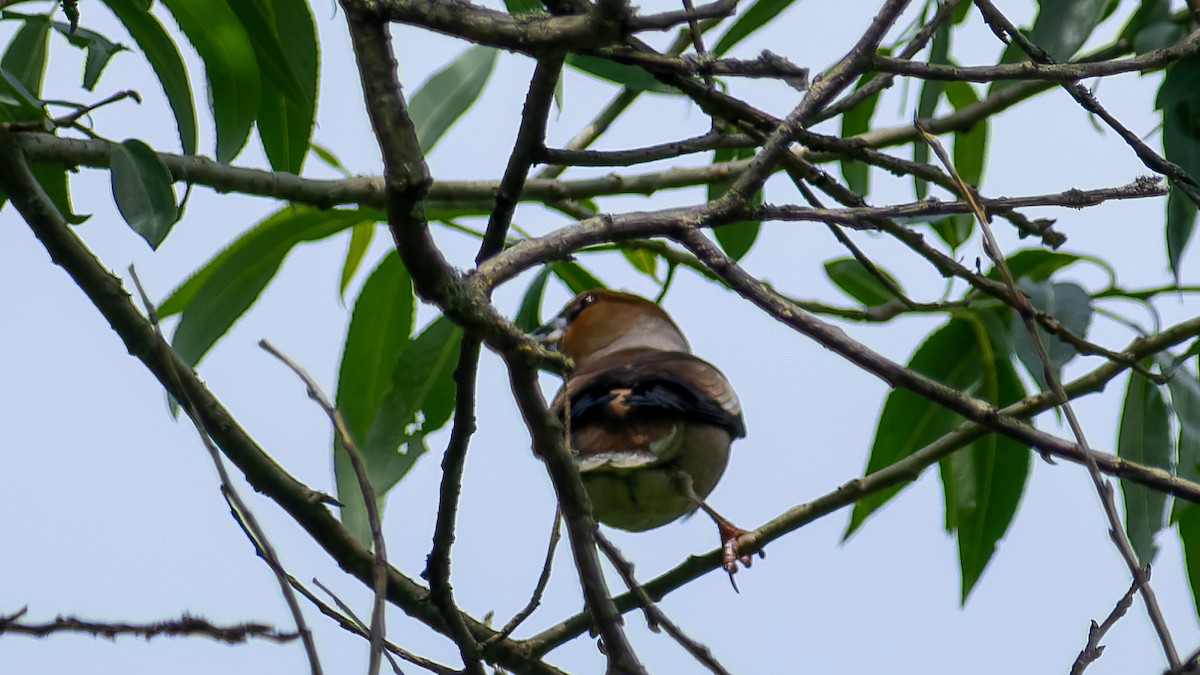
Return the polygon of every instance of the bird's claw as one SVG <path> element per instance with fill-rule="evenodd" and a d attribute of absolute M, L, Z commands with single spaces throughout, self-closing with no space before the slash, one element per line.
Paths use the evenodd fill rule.
<path fill-rule="evenodd" d="M 752 567 L 753 557 L 749 554 L 744 554 L 740 551 L 738 540 L 749 532 L 727 522 L 719 522 L 718 527 L 720 536 L 722 540 L 722 565 L 729 576 L 734 590 L 739 591 L 734 576 L 739 570 L 739 563 L 746 568 Z M 765 551 L 761 550 L 757 553 L 760 558 L 765 558 Z"/>

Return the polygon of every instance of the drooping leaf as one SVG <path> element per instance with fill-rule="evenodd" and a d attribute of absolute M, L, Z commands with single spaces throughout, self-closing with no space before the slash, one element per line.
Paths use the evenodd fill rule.
<path fill-rule="evenodd" d="M 390 384 L 375 412 L 365 440 L 361 444 L 371 483 L 380 499 L 409 471 L 417 459 L 427 451 L 424 437 L 445 425 L 453 410 L 455 394 L 453 375 L 457 362 L 462 331 L 445 317 L 438 317 L 401 349 L 391 374 Z M 339 496 L 347 506 L 342 509 L 343 521 L 351 531 L 365 540 L 369 539 L 369 531 L 365 526 L 365 510 L 359 514 L 352 506 L 363 502 L 354 495 L 358 492 L 357 480 L 341 471 L 338 475 Z M 338 466 L 335 458 L 335 473 Z"/>
<path fill-rule="evenodd" d="M 712 233 L 725 254 L 737 262 L 746 255 L 756 240 L 761 230 L 761 221 L 748 220 L 731 223 L 715 228 Z M 714 151 L 713 160 L 714 164 L 753 157 L 755 153 L 754 148 L 741 148 L 737 149 L 718 149 Z M 720 197 L 733 185 L 734 177 L 726 180 L 710 183 L 707 188 L 707 197 L 710 201 Z M 763 204 L 764 194 L 761 189 L 754 193 L 748 201 L 750 206 L 757 206 Z"/>
<path fill-rule="evenodd" d="M 541 309 L 546 283 L 552 268 L 548 265 L 544 265 L 531 281 L 524 294 L 513 322 L 516 327 L 526 333 L 531 332 L 542 325 L 541 314 Z"/>
<path fill-rule="evenodd" d="M 191 89 L 183 61 L 173 41 L 159 22 L 149 11 L 148 4 L 137 0 L 102 0 L 118 18 L 142 50 L 161 84 L 176 121 L 182 147 L 184 154 L 195 154 L 197 143 L 197 126 L 195 109 Z"/>
<path fill-rule="evenodd" d="M 1190 55 L 1168 66 L 1156 100 L 1156 108 L 1163 111 L 1162 134 L 1165 158 L 1181 166 L 1194 179 L 1200 181 L 1200 97 L 1200 87 L 1195 86 L 1200 80 L 1200 55 Z M 1166 239 L 1170 268 L 1178 284 L 1182 256 L 1193 232 L 1197 211 L 1195 203 L 1176 185 L 1172 185 L 1168 198 L 1167 211 Z"/>
<path fill-rule="evenodd" d="M 970 454 L 970 459 L 952 460 L 943 471 L 943 484 L 947 498 L 947 525 L 954 529 L 959 540 L 965 598 L 991 555 L 991 551 L 1011 520 L 1024 485 L 1026 471 L 1020 467 L 1028 461 L 1028 451 L 1001 440 L 984 438 L 956 452 Z M 918 348 L 907 366 L 947 385 L 1002 405 L 1024 395 L 1008 360 L 1005 332 L 994 317 L 954 318 L 930 335 Z M 896 388 L 888 396 L 879 420 L 866 472 L 870 474 L 902 460 L 963 423 L 960 416 L 908 390 Z M 868 516 L 895 496 L 904 486 L 897 486 L 866 496 L 855 504 L 845 536 L 854 533 Z"/>
<path fill-rule="evenodd" d="M 855 107 L 842 114 L 841 133 L 842 138 L 849 138 L 864 133 L 869 130 L 879 99 L 879 93 L 877 92 L 861 100 Z M 858 160 L 842 159 L 840 163 L 841 172 L 851 190 L 862 197 L 869 193 L 869 165 Z M 860 76 L 855 86 L 856 91 L 875 76 L 875 72 L 867 72 Z M 876 51 L 886 54 L 888 50 L 881 48 Z"/>
<path fill-rule="evenodd" d="M 1177 522 L 1177 526 L 1183 549 L 1186 573 L 1191 591 L 1194 605 L 1200 616 L 1200 508 L 1189 508 Z"/>
<path fill-rule="evenodd" d="M 943 92 L 942 81 L 930 79 L 922 81 L 918 99 L 916 118 L 923 120 L 933 118 Z M 945 24 L 936 30 L 932 39 L 929 63 L 942 65 L 949 64 L 949 52 L 953 25 Z M 928 163 L 930 158 L 930 146 L 919 138 L 913 143 L 913 160 L 919 163 Z M 928 184 L 926 180 L 914 176 L 914 191 L 917 199 L 924 199 L 928 194 Z"/>
<path fill-rule="evenodd" d="M 76 28 L 72 31 L 70 25 L 56 21 L 52 24 L 54 29 L 64 36 L 71 44 L 86 51 L 86 58 L 82 86 L 89 91 L 93 91 L 104 69 L 115 54 L 122 51 L 128 51 L 128 47 L 122 44 L 112 42 L 106 37 L 96 32 L 81 28 Z"/>
<path fill-rule="evenodd" d="M 572 261 L 559 261 L 549 264 L 554 273 L 575 295 L 596 288 L 605 288 L 604 284 L 580 264 Z"/>
<path fill-rule="evenodd" d="M 773 19 L 788 8 L 795 0 L 757 0 L 745 9 L 713 47 L 711 53 L 715 56 L 720 57 L 727 53 L 735 45 Z"/>
<path fill-rule="evenodd" d="M 361 263 L 373 239 L 376 227 L 375 223 L 360 223 L 352 228 L 351 235 L 339 282 L 339 296 L 344 299 L 346 289 Z"/>
<path fill-rule="evenodd" d="M 840 258 L 824 262 L 824 267 L 827 277 L 846 294 L 868 307 L 873 307 L 885 304 L 897 297 L 859 261 L 853 258 Z M 899 289 L 899 284 L 892 275 L 884 270 L 880 269 L 881 273 L 895 283 Z"/>
<path fill-rule="evenodd" d="M 1176 473 L 1179 477 L 1192 481 L 1200 480 L 1200 382 L 1195 371 L 1181 363 L 1177 367 L 1168 361 L 1172 358 L 1164 353 L 1159 359 L 1160 364 L 1164 365 L 1163 372 L 1172 374 L 1168 384 L 1170 394 L 1170 409 L 1178 424 L 1178 436 L 1176 446 Z M 1186 509 L 1200 510 L 1200 507 L 1182 499 L 1175 499 L 1171 517 L 1173 522 L 1178 520 Z"/>
<path fill-rule="evenodd" d="M 953 139 L 952 157 L 956 169 L 963 180 L 971 186 L 978 187 L 982 179 L 986 155 L 989 123 L 985 117 L 967 131 L 955 131 Z M 978 102 L 979 98 L 970 83 L 958 81 L 944 82 L 944 91 L 947 99 L 956 111 Z"/>
<path fill-rule="evenodd" d="M 364 451 L 371 456 L 392 453 L 414 433 L 410 426 L 418 422 L 417 412 L 426 412 L 420 432 L 429 433 L 439 428 L 449 419 L 453 406 L 453 392 L 452 377 L 458 354 L 461 329 L 444 317 L 438 317 L 404 347 L 391 374 L 391 383 L 377 410 L 367 434 Z"/>
<path fill-rule="evenodd" d="M 335 402 L 357 447 L 363 452 L 369 430 L 381 403 L 390 388 L 392 376 L 401 353 L 409 341 L 413 323 L 414 299 L 410 278 L 397 253 L 392 250 L 369 275 L 355 302 L 341 361 Z M 342 512 L 343 523 L 355 523 L 353 531 L 360 536 L 369 534 L 365 514 L 365 507 L 355 474 L 343 447 L 335 440 L 334 453 L 335 478 L 340 500 L 345 506 Z M 373 466 L 381 462 L 383 458 L 367 457 L 363 454 L 369 475 Z M 384 493 L 379 491 L 377 496 L 381 504 Z"/>
<path fill-rule="evenodd" d="M 161 0 L 174 17 L 183 32 L 204 62 L 216 131 L 216 160 L 223 163 L 231 162 L 244 147 L 259 110 L 262 76 L 250 40 L 226 0 Z"/>
<path fill-rule="evenodd" d="M 1057 62 L 1067 61 L 1082 47 L 1096 26 L 1103 20 L 1110 0 L 1040 0 L 1038 14 L 1031 29 L 1023 31 L 1032 43 L 1044 50 Z M 1030 60 L 1015 41 L 1008 45 L 1001 58 L 1001 63 L 1013 63 Z M 1012 81 L 997 81 L 990 87 L 992 92 L 1012 85 Z"/>
<path fill-rule="evenodd" d="M 162 243 L 179 216 L 171 173 L 153 149 L 140 140 L 129 139 L 112 147 L 111 170 L 111 182 L 113 195 L 118 209 L 126 223 L 155 250 Z"/>
<path fill-rule="evenodd" d="M 413 94 L 409 103 L 409 110 L 422 151 L 428 154 L 444 134 L 478 99 L 492 72 L 498 52 L 493 48 L 476 45 L 469 48 L 444 67 L 429 77 Z"/>
<path fill-rule="evenodd" d="M 947 529 L 956 535 L 962 580 L 961 599 L 964 603 L 995 551 L 998 542 L 1006 532 L 1014 517 L 1027 480 L 1031 459 L 1028 448 L 1005 436 L 990 434 L 939 462 L 945 499 Z M 1025 391 L 1007 355 L 1001 336 L 982 334 L 982 321 L 976 327 L 982 359 L 983 376 L 974 394 L 1002 405 L 1023 399 Z"/>
<path fill-rule="evenodd" d="M 323 239 L 372 218 L 357 210 L 334 209 L 326 210 L 297 206 L 287 206 L 271 215 L 245 233 L 214 257 L 167 298 L 158 309 L 162 317 L 183 312 L 171 344 L 186 362 L 194 366 L 211 347 L 255 301 L 275 274 L 292 248 L 302 242 Z"/>
<path fill-rule="evenodd" d="M 646 70 L 638 66 L 619 63 L 606 59 L 580 54 L 569 54 L 566 59 L 566 65 L 593 76 L 625 87 L 635 91 L 669 94 L 680 94 L 678 90 L 663 83 Z"/>
<path fill-rule="evenodd" d="M 1171 447 L 1166 403 L 1158 387 L 1140 375 L 1131 373 L 1121 416 L 1118 437 L 1117 456 L 1149 466 L 1170 469 Z M 1125 525 L 1128 536 L 1141 564 L 1151 564 L 1159 548 L 1153 539 L 1166 524 L 1166 494 L 1122 478 L 1120 483 L 1125 505 Z"/>
<path fill-rule="evenodd" d="M 263 87 L 256 124 L 268 159 L 275 170 L 299 174 L 309 149 L 315 118 L 319 65 L 316 29 L 311 11 L 306 0 L 248 0 L 232 3 L 246 27 L 258 58 L 263 65 Z M 262 28 L 250 29 L 262 23 Z M 287 74 L 275 74 L 280 70 Z"/>
<path fill-rule="evenodd" d="M 1034 307 L 1052 316 L 1076 336 L 1085 337 L 1093 314 L 1090 297 L 1086 290 L 1072 283 L 1034 282 L 1024 279 L 1018 282 L 1018 286 L 1029 298 Z M 1012 341 L 1015 352 L 1030 374 L 1043 390 L 1048 389 L 1043 366 L 1037 356 L 1027 329 L 1021 318 L 1012 311 L 1011 318 Z M 1060 378 L 1061 368 L 1078 354 L 1075 348 L 1057 336 L 1050 335 L 1039 325 L 1037 331 L 1053 367 L 1056 377 Z"/>

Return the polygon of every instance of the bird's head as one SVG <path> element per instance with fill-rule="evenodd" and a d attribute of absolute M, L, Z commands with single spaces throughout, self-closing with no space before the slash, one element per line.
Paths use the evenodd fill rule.
<path fill-rule="evenodd" d="M 637 295 L 603 289 L 595 289 L 581 293 L 568 303 L 556 317 L 534 333 L 543 342 L 556 345 L 559 351 L 573 359 L 577 368 L 587 362 L 624 349 L 643 348 L 690 353 L 688 342 L 676 324 L 660 306 Z"/>

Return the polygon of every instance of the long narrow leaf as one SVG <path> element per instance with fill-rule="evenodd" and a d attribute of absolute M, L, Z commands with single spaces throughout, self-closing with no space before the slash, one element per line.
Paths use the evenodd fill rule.
<path fill-rule="evenodd" d="M 256 31 L 247 29 L 260 59 L 272 65 L 272 70 L 284 68 L 292 75 L 282 84 L 264 67 L 263 88 L 256 124 L 268 159 L 275 170 L 299 174 L 308 152 L 315 121 L 319 59 L 316 30 L 312 14 L 306 0 L 243 0 L 247 6 L 261 6 L 257 14 L 268 14 L 263 18 L 273 21 L 266 30 L 277 39 L 265 39 Z"/>
<path fill-rule="evenodd" d="M 1118 456 L 1136 462 L 1169 470 L 1171 449 L 1166 403 L 1158 387 L 1134 372 L 1130 377 L 1120 421 L 1117 450 Z M 1166 494 L 1122 478 L 1120 484 L 1125 503 L 1126 531 L 1140 562 L 1144 565 L 1151 564 L 1159 548 L 1154 540 L 1156 535 L 1166 524 Z"/>
<path fill-rule="evenodd" d="M 478 99 L 492 72 L 497 56 L 496 49 L 477 45 L 469 48 L 450 63 L 432 75 L 413 94 L 408 107 L 422 151 L 426 153 L 430 152 L 445 133 Z"/>
<path fill-rule="evenodd" d="M 291 249 L 299 243 L 327 237 L 370 219 L 360 211 L 335 209 L 327 211 L 304 207 L 289 206 L 273 214 L 246 233 L 217 255 L 165 300 L 159 311 L 162 316 L 183 312 L 171 343 L 184 360 L 194 365 L 255 301 L 276 273 Z"/>
<path fill-rule="evenodd" d="M 162 0 L 204 62 L 216 129 L 216 160 L 223 163 L 232 161 L 245 145 L 259 109 L 262 79 L 253 48 L 245 31 L 225 0 Z"/>
<path fill-rule="evenodd" d="M 195 154 L 197 147 L 197 123 L 192 93 L 184 63 L 173 41 L 159 22 L 149 11 L 147 4 L 132 0 L 102 0 L 117 17 L 140 47 L 159 80 L 175 118 L 184 154 Z"/>
<path fill-rule="evenodd" d="M 414 299 L 410 278 L 397 253 L 393 250 L 375 269 L 364 284 L 355 303 L 339 369 L 336 403 L 359 450 L 364 450 L 369 429 L 380 405 L 390 387 L 392 374 L 401 353 L 409 341 L 413 323 Z M 365 541 L 369 539 L 365 507 L 355 475 L 340 441 L 335 441 L 333 454 L 337 489 L 343 506 L 342 517 L 347 526 Z M 380 458 L 363 456 L 369 473 L 382 462 Z M 376 492 L 381 504 L 384 493 Z"/>

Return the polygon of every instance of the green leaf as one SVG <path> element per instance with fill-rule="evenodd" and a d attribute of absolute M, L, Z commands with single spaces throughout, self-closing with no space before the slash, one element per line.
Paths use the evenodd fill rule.
<path fill-rule="evenodd" d="M 456 387 L 453 378 L 460 348 L 461 330 L 444 317 L 438 317 L 400 351 L 391 375 L 390 386 L 376 409 L 364 442 L 360 443 L 371 483 L 380 499 L 406 474 L 421 455 L 428 450 L 423 438 L 447 423 L 453 411 Z M 340 501 L 347 505 L 342 511 L 342 519 L 350 530 L 365 541 L 369 539 L 364 512 L 360 516 L 350 505 L 363 503 L 354 495 L 359 492 L 354 475 L 337 475 Z M 335 455 L 335 474 L 338 467 Z"/>
<path fill-rule="evenodd" d="M 620 85 L 635 91 L 679 95 L 678 90 L 661 82 L 646 70 L 638 66 L 619 63 L 602 58 L 579 54 L 569 54 L 565 61 L 567 65 L 598 78 Z"/>
<path fill-rule="evenodd" d="M 508 12 L 514 15 L 532 12 L 545 12 L 543 4 L 540 0 L 503 0 Z"/>
<path fill-rule="evenodd" d="M 622 246 L 619 250 L 625 258 L 635 270 L 653 279 L 657 279 L 657 269 L 659 257 L 655 252 L 642 248 Z"/>
<path fill-rule="evenodd" d="M 476 45 L 469 48 L 447 65 L 429 77 L 411 96 L 409 110 L 422 151 L 428 154 L 444 134 L 478 99 L 491 74 L 496 60 L 497 49 Z"/>
<path fill-rule="evenodd" d="M 1178 422 L 1179 431 L 1176 449 L 1176 475 L 1187 480 L 1194 481 L 1200 480 L 1200 383 L 1195 372 L 1185 366 L 1180 365 L 1173 373 L 1168 385 L 1171 397 L 1171 411 Z M 1186 500 L 1175 498 L 1171 518 L 1172 522 L 1178 521 L 1187 510 L 1200 510 L 1200 508 Z M 1171 367 L 1163 367 L 1163 373 L 1172 373 Z M 1160 363 L 1170 357 L 1160 354 Z"/>
<path fill-rule="evenodd" d="M 172 338 L 173 347 L 187 363 L 195 365 L 211 347 L 255 301 L 275 274 L 292 248 L 302 242 L 319 240 L 371 219 L 361 211 L 337 209 L 326 210 L 297 206 L 287 206 L 271 215 L 248 231 L 219 253 L 168 297 L 159 308 L 160 317 L 182 312 L 181 319 Z"/>
<path fill-rule="evenodd" d="M 941 461 L 939 466 L 944 490 L 947 529 L 956 533 L 962 579 L 961 599 L 964 603 L 995 551 L 998 542 L 1006 532 L 1014 517 L 1028 477 L 1031 455 L 1027 447 L 1005 436 L 990 434 Z M 989 349 L 982 349 L 984 375 L 976 395 L 1002 405 L 1017 401 L 1025 396 L 1025 392 L 1000 339 Z M 983 345 L 991 339 L 985 333 L 978 336 L 979 344 Z M 982 325 L 977 324 L 976 330 L 981 332 Z"/>
<path fill-rule="evenodd" d="M 1074 254 L 1052 251 L 1040 248 L 1019 250 L 1007 257 L 1006 262 L 1011 274 L 1015 280 L 1027 279 L 1034 282 L 1039 282 L 1048 279 L 1053 273 L 1084 258 Z M 985 275 L 990 279 L 1001 281 L 1000 271 L 994 267 Z"/>
<path fill-rule="evenodd" d="M 1200 508 L 1189 508 L 1177 522 L 1178 532 L 1181 540 L 1185 562 L 1185 568 L 1194 604 L 1200 615 Z"/>
<path fill-rule="evenodd" d="M 1170 19 L 1170 0 L 1143 0 L 1121 31 L 1120 38 L 1128 40 L 1136 40 L 1137 34 L 1152 24 Z"/>
<path fill-rule="evenodd" d="M 1094 29 L 1103 19 L 1109 0 L 1040 0 L 1038 14 L 1031 29 L 1023 31 L 1032 42 L 1045 51 L 1057 62 L 1067 61 L 1082 47 Z M 1004 64 L 1020 62 L 1029 60 L 1027 54 L 1013 41 L 1005 50 L 1000 61 Z M 996 81 L 989 89 L 993 92 L 1012 85 L 1012 81 Z"/>
<path fill-rule="evenodd" d="M 1117 455 L 1122 458 L 1150 466 L 1170 469 L 1171 446 L 1166 403 L 1159 388 L 1138 374 L 1131 373 L 1120 421 L 1117 449 Z M 1154 537 L 1166 524 L 1166 494 L 1121 478 L 1120 485 L 1124 497 L 1126 531 L 1141 564 L 1151 564 L 1158 550 Z"/>
<path fill-rule="evenodd" d="M 1156 100 L 1156 107 L 1163 112 L 1163 143 L 1166 159 L 1179 165 L 1194 179 L 1200 176 L 1200 87 L 1195 86 L 1200 80 L 1200 55 L 1190 55 L 1179 60 L 1168 67 Z M 1172 185 L 1168 198 L 1166 236 L 1170 268 L 1178 284 L 1183 253 L 1192 235 L 1197 212 L 1196 204 L 1177 186 Z"/>
<path fill-rule="evenodd" d="M 36 96 L 40 95 L 47 62 L 47 48 L 50 20 L 45 16 L 29 16 L 15 33 L 0 61 L 0 67 L 17 79 L 30 92 Z"/>
<path fill-rule="evenodd" d="M 931 222 L 931 228 L 937 236 L 945 242 L 952 250 L 956 250 L 964 243 L 969 240 L 973 232 L 975 223 L 974 217 L 970 214 L 957 214 Z"/>
<path fill-rule="evenodd" d="M 575 295 L 596 288 L 602 288 L 606 286 L 585 268 L 576 262 L 568 261 L 559 261 L 550 264 L 553 272 Z"/>
<path fill-rule="evenodd" d="M 947 502 L 947 526 L 956 532 L 959 542 L 964 598 L 973 586 L 1012 517 L 1024 484 L 1029 452 L 1004 440 L 986 437 L 956 452 L 970 457 L 951 460 L 941 469 Z M 950 320 L 927 338 L 910 359 L 909 367 L 952 387 L 1003 405 L 1024 395 L 1008 359 L 1005 331 L 994 316 L 975 316 Z M 907 389 L 894 389 L 888 396 L 879 420 L 866 472 L 870 474 L 898 462 L 960 425 L 963 418 Z M 897 486 L 866 496 L 855 504 L 845 536 L 850 537 L 868 516 L 895 496 L 904 486 Z"/>
<path fill-rule="evenodd" d="M 351 175 L 337 156 L 328 148 L 315 142 L 310 142 L 310 150 L 317 158 L 330 167 L 347 177 Z"/>
<path fill-rule="evenodd" d="M 139 0 L 102 0 L 117 17 L 142 50 L 160 82 L 174 115 L 184 154 L 195 154 L 197 147 L 197 129 L 196 116 L 191 89 L 183 61 L 173 41 L 156 18 L 149 13 L 148 4 Z"/>
<path fill-rule="evenodd" d="M 341 274 L 339 285 L 339 296 L 344 299 L 346 289 L 361 263 L 373 239 L 377 224 L 369 222 L 356 225 L 351 229 L 351 236 Z"/>
<path fill-rule="evenodd" d="M 849 138 L 864 133 L 869 130 L 879 99 L 879 93 L 877 92 L 861 101 L 853 108 L 842 114 L 841 133 L 842 138 Z M 841 171 L 850 189 L 860 196 L 866 196 L 869 191 L 869 167 L 866 163 L 856 160 L 842 159 L 840 163 Z M 861 74 L 855 86 L 856 91 L 877 74 L 869 72 Z M 880 47 L 877 52 L 885 53 L 888 51 Z"/>
<path fill-rule="evenodd" d="M 534 277 L 527 288 L 513 321 L 514 325 L 523 332 L 529 333 L 542 325 L 541 314 L 541 307 L 547 280 L 552 270 L 550 265 L 544 265 Z"/>
<path fill-rule="evenodd" d="M 68 179 L 68 171 L 62 165 L 31 163 L 31 172 L 45 191 L 60 213 L 68 223 L 77 225 L 87 221 L 92 215 L 81 215 L 74 213 L 70 197 Z"/>
<path fill-rule="evenodd" d="M 262 78 L 252 45 L 245 31 L 225 0 L 161 0 L 175 18 L 180 28 L 204 61 L 216 130 L 216 160 L 222 163 L 232 162 L 244 147 L 259 110 Z"/>
<path fill-rule="evenodd" d="M 237 0 L 228 4 L 245 31 L 262 72 L 263 82 L 271 82 L 285 97 L 294 102 L 312 102 L 313 88 L 302 80 L 296 68 L 296 60 L 316 65 L 315 28 L 307 2 L 296 0 Z M 280 36 L 287 36 L 286 47 Z"/>
<path fill-rule="evenodd" d="M 253 30 L 247 23 L 247 31 L 263 69 L 263 87 L 256 123 L 264 149 L 273 169 L 299 175 L 307 155 L 314 126 L 319 66 L 317 36 L 312 14 L 305 0 L 240 0 L 231 4 L 244 22 L 249 21 L 255 25 L 269 21 L 263 28 Z M 285 70 L 288 76 L 275 72 Z M 281 46 L 282 35 L 287 37 Z"/>
<path fill-rule="evenodd" d="M 985 163 L 989 128 L 988 120 L 983 118 L 967 131 L 955 131 L 953 139 L 952 157 L 957 171 L 964 181 L 973 186 L 979 186 L 981 182 Z M 947 99 L 956 111 L 960 110 L 979 101 L 979 97 L 969 83 L 958 81 L 949 81 L 944 83 L 944 91 Z"/>
<path fill-rule="evenodd" d="M 355 302 L 341 361 L 335 402 L 357 447 L 364 455 L 368 473 L 385 458 L 365 457 L 365 445 L 370 427 L 391 385 L 392 376 L 401 353 L 409 342 L 414 316 L 414 299 L 410 277 L 394 249 L 381 262 L 366 280 Z M 333 456 L 339 500 L 345 505 L 342 511 L 343 522 L 365 541 L 368 533 L 365 508 L 355 475 L 343 447 L 335 440 Z M 386 490 L 376 494 L 381 505 Z"/>
<path fill-rule="evenodd" d="M 873 307 L 885 304 L 897 297 L 858 260 L 853 258 L 840 258 L 824 262 L 826 276 L 840 289 L 848 295 L 867 307 Z M 877 269 L 900 288 L 899 284 L 893 276 L 877 266 Z"/>
<path fill-rule="evenodd" d="M 1034 307 L 1051 315 L 1076 336 L 1085 337 L 1093 315 L 1090 295 L 1078 285 L 1070 283 L 1033 282 L 1022 279 L 1017 285 L 1029 298 Z M 1015 352 L 1030 374 L 1043 390 L 1050 389 L 1045 378 L 1043 365 L 1037 356 L 1024 321 L 1013 311 L 1011 317 L 1012 342 Z M 1058 337 L 1049 334 L 1039 325 L 1037 331 L 1053 367 L 1056 377 L 1061 380 L 1061 368 L 1078 354 L 1076 349 Z"/>
<path fill-rule="evenodd" d="M 931 79 L 922 81 L 916 113 L 917 119 L 929 119 L 933 117 L 943 93 L 943 82 Z M 945 65 L 949 63 L 952 25 L 944 24 L 934 34 L 928 63 Z M 923 164 L 930 162 L 930 146 L 919 138 L 913 143 L 913 160 Z M 916 199 L 924 199 L 928 194 L 928 184 L 926 180 L 914 176 L 914 186 Z"/>
<path fill-rule="evenodd" d="M 745 38 L 765 25 L 790 6 L 795 0 L 755 0 L 737 19 L 716 43 L 710 52 L 715 56 L 719 57 L 724 55 L 734 46 Z"/>
<path fill-rule="evenodd" d="M 761 221 L 741 221 L 723 225 L 714 229 L 714 236 L 723 251 L 735 261 L 741 260 L 748 252 L 756 240 L 761 230 Z M 741 148 L 737 149 L 718 149 L 714 151 L 713 160 L 714 164 L 753 157 L 755 153 L 754 148 Z M 707 188 L 707 197 L 710 201 L 719 198 L 733 185 L 734 177 L 729 179 L 710 183 Z M 765 193 L 760 189 L 753 194 L 749 201 L 751 206 L 762 205 Z"/>
<path fill-rule="evenodd" d="M 0 67 L 0 121 L 9 122 L 42 120 L 46 118 L 45 103 L 22 83 L 19 78 Z"/>
<path fill-rule="evenodd" d="M 171 173 L 153 149 L 141 141 L 134 139 L 129 139 L 112 147 L 111 170 L 112 192 L 118 209 L 126 223 L 149 244 L 152 249 L 157 249 L 167 235 L 179 216 Z"/>
<path fill-rule="evenodd" d="M 93 31 L 81 28 L 77 28 L 72 31 L 70 25 L 65 23 L 56 21 L 52 23 L 54 29 L 64 36 L 70 44 L 85 50 L 86 58 L 82 86 L 89 91 L 93 91 L 104 69 L 114 54 L 123 51 L 128 51 L 128 47 L 119 43 L 114 43 L 104 36 Z"/>

